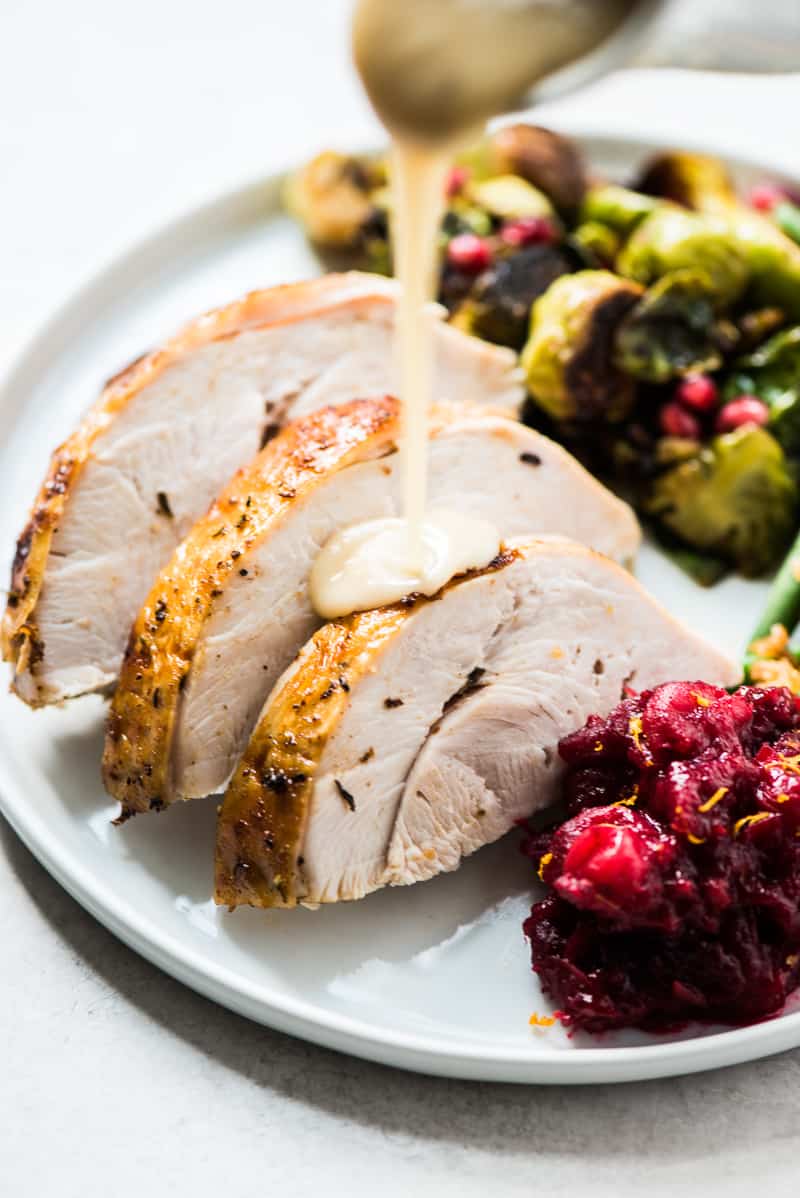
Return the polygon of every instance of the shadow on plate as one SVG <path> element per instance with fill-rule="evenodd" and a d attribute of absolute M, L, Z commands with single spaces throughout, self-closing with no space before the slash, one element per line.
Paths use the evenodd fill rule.
<path fill-rule="evenodd" d="M 543 1165 L 551 1158 L 579 1160 L 592 1157 L 627 1168 L 646 1159 L 648 1168 L 711 1159 L 724 1152 L 729 1168 L 733 1152 L 745 1161 L 749 1154 L 769 1146 L 771 1164 L 796 1151 L 796 1109 L 786 1098 L 797 1084 L 798 1053 L 788 1053 L 761 1062 L 681 1079 L 586 1088 L 517 1086 L 429 1078 L 346 1057 L 256 1025 L 191 992 L 138 957 L 91 918 L 45 872 L 1 819 L 0 850 L 52 930 L 87 964 L 101 984 L 115 988 L 132 1007 L 256 1087 L 321 1110 L 343 1127 L 349 1122 L 379 1130 L 383 1135 L 449 1143 L 456 1152 L 466 1145 L 487 1152 L 536 1156 Z M 708 1120 L 708 1110 L 725 1110 L 725 1119 Z"/>
<path fill-rule="evenodd" d="M 106 705 L 100 697 L 92 696 L 58 710 L 33 713 L 33 719 L 54 725 L 45 729 L 47 753 L 38 755 L 44 773 L 64 804 L 80 824 L 87 826 L 109 851 L 134 862 L 171 892 L 183 896 L 194 904 L 209 900 L 213 884 L 214 829 L 217 800 L 213 799 L 176 804 L 163 813 L 138 816 L 116 828 L 112 823 L 119 807 L 103 790 L 100 773 L 102 756 Z M 37 731 L 42 746 L 42 729 L 40 725 Z"/>
<path fill-rule="evenodd" d="M 90 696 L 63 706 L 31 711 L 9 696 L 4 702 L 13 703 L 17 743 L 36 755 L 38 765 L 50 784 L 73 815 L 80 820 L 88 818 L 97 807 L 102 788 L 100 777 L 106 705 L 100 696 Z"/>
<path fill-rule="evenodd" d="M 356 902 L 323 905 L 317 910 L 262 911 L 246 908 L 220 914 L 220 929 L 247 955 L 270 957 L 270 945 L 277 938 L 290 938 L 303 945 L 303 952 L 291 957 L 291 983 L 295 986 L 337 984 L 355 971 L 384 962 L 412 962 L 473 928 L 478 921 L 491 919 L 504 903 L 531 890 L 530 864 L 514 850 L 513 835 L 483 850 L 456 871 L 410 887 L 386 888 Z M 320 950 L 334 941 L 339 948 L 326 976 L 320 964 L 331 955 Z"/>

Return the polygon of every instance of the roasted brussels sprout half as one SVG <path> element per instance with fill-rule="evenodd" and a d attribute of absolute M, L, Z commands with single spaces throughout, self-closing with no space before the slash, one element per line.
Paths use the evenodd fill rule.
<path fill-rule="evenodd" d="M 740 395 L 755 395 L 764 401 L 770 412 L 768 427 L 787 452 L 795 455 L 800 454 L 800 326 L 794 326 L 776 334 L 754 351 L 736 362 L 732 373 L 723 386 L 723 396 L 728 401 Z"/>
<path fill-rule="evenodd" d="M 800 220 L 800 211 L 790 203 L 778 206 L 769 217 L 747 207 L 738 200 L 726 168 L 715 159 L 693 154 L 675 153 L 660 157 L 650 164 L 642 180 L 642 189 L 664 198 L 677 201 L 700 212 L 715 215 L 730 221 L 731 233 L 738 255 L 743 259 L 752 277 L 751 294 L 756 303 L 781 306 L 795 319 L 800 319 Z"/>
<path fill-rule="evenodd" d="M 581 221 L 597 223 L 622 236 L 627 236 L 651 213 L 660 207 L 659 202 L 651 197 L 615 184 L 602 184 L 590 188 L 585 195 L 580 214 Z"/>
<path fill-rule="evenodd" d="M 619 323 L 640 297 L 642 288 L 607 271 L 586 270 L 557 279 L 533 305 L 529 338 L 523 351 L 521 361 L 533 401 L 556 421 L 578 423 L 599 420 L 622 420 L 634 401 L 635 383 L 619 371 L 613 361 L 614 339 Z"/>
<path fill-rule="evenodd" d="M 505 174 L 468 184 L 467 192 L 469 199 L 492 216 L 502 220 L 511 220 L 530 217 L 543 217 L 554 219 L 555 215 L 553 206 L 548 198 L 542 191 L 526 180 L 518 176 Z"/>
<path fill-rule="evenodd" d="M 717 158 L 684 152 L 673 152 L 660 155 L 647 164 L 637 185 L 638 189 L 646 194 L 669 200 L 688 208 L 704 212 L 725 213 L 738 203 L 733 183 L 725 166 Z"/>
<path fill-rule="evenodd" d="M 581 202 L 586 186 L 586 175 L 582 156 L 573 141 L 546 129 L 528 124 L 515 124 L 499 129 L 489 140 L 488 145 L 493 174 L 508 173 L 522 177 L 547 195 L 557 209 L 566 216 L 574 214 Z"/>
<path fill-rule="evenodd" d="M 739 256 L 743 259 L 751 276 L 749 294 L 755 304 L 781 307 L 791 320 L 800 320 L 800 246 L 779 229 L 772 220 L 741 205 L 730 217 L 731 236 Z"/>
<path fill-rule="evenodd" d="M 352 249 L 360 244 L 364 228 L 376 212 L 371 192 L 383 183 L 381 167 L 362 158 L 327 151 L 318 155 L 288 180 L 284 196 L 287 209 L 302 223 L 310 240 L 320 247 L 335 250 Z"/>
<path fill-rule="evenodd" d="M 696 213 L 665 205 L 651 213 L 635 230 L 618 257 L 617 267 L 622 275 L 647 285 L 676 270 L 698 270 L 707 276 L 717 311 L 734 303 L 742 293 L 748 281 L 748 266 L 744 254 L 726 221 L 715 216 Z"/>
<path fill-rule="evenodd" d="M 747 577 L 756 577 L 777 563 L 796 527 L 798 493 L 781 446 L 767 430 L 750 425 L 715 438 L 694 457 L 664 472 L 653 482 L 644 510 L 689 545 L 729 560 Z"/>
<path fill-rule="evenodd" d="M 477 278 L 465 301 L 457 310 L 453 318 L 454 325 L 486 340 L 520 350 L 525 342 L 532 305 L 556 279 L 575 268 L 566 251 L 556 246 L 540 244 L 525 248 L 497 261 Z"/>
<path fill-rule="evenodd" d="M 662 383 L 691 372 L 702 372 L 716 369 L 722 364 L 722 355 L 717 338 L 713 303 L 709 293 L 709 280 L 703 273 L 692 271 L 677 271 L 665 276 L 649 288 L 620 324 L 615 337 L 615 362 L 620 369 L 638 379 L 653 383 Z"/>

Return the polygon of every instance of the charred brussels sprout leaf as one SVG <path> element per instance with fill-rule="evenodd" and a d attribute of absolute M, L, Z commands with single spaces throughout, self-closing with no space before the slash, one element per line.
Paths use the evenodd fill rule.
<path fill-rule="evenodd" d="M 636 378 L 653 383 L 663 383 L 687 373 L 713 370 L 720 366 L 722 357 L 715 339 L 715 319 L 708 278 L 701 273 L 690 271 L 677 271 L 666 276 L 649 288 L 620 324 L 615 340 L 615 362 L 620 369 Z"/>
<path fill-rule="evenodd" d="M 717 217 L 682 210 L 676 207 L 662 206 L 647 217 L 636 229 L 618 257 L 617 266 L 622 274 L 641 283 L 649 284 L 674 271 L 691 270 L 703 272 L 708 278 L 716 310 L 724 309 L 737 300 L 748 282 L 748 267 L 744 255 L 725 220 Z"/>
<path fill-rule="evenodd" d="M 756 395 L 766 403 L 770 412 L 769 429 L 788 452 L 794 455 L 800 454 L 800 326 L 795 326 L 776 334 L 749 355 L 738 360 L 733 372 L 724 385 L 723 394 L 728 401 L 742 394 Z"/>
<path fill-rule="evenodd" d="M 520 350 L 525 341 L 532 303 L 558 278 L 572 270 L 572 265 L 561 249 L 550 245 L 535 245 L 517 252 L 505 259 L 500 259 L 489 269 L 483 272 L 475 282 L 467 298 L 454 315 L 453 324 L 486 340 Z"/>
<path fill-rule="evenodd" d="M 545 193 L 560 212 L 570 215 L 576 211 L 582 199 L 586 186 L 586 175 L 582 157 L 577 147 L 571 140 L 544 128 L 525 124 L 515 124 L 499 129 L 488 142 L 493 168 L 492 173 L 508 173 L 519 176 Z"/>
<path fill-rule="evenodd" d="M 683 152 L 673 152 L 660 155 L 647 164 L 638 185 L 639 189 L 647 194 L 669 200 L 691 209 L 699 211 L 724 213 L 737 203 L 737 198 L 730 175 L 723 163 L 713 157 Z"/>
<path fill-rule="evenodd" d="M 797 490 L 782 449 L 768 431 L 751 425 L 715 438 L 694 457 L 666 471 L 655 480 L 644 504 L 647 513 L 687 544 L 733 562 L 745 576 L 755 577 L 769 569 L 780 558 L 797 524 Z"/>
<path fill-rule="evenodd" d="M 603 419 L 621 421 L 629 411 L 634 399 L 635 384 L 615 367 L 613 360 L 613 343 L 618 324 L 642 295 L 639 287 L 607 271 L 588 270 L 565 276 L 555 281 L 533 305 L 529 338 L 523 352 L 521 361 L 533 401 L 555 420 L 582 423 Z"/>
<path fill-rule="evenodd" d="M 595 222 L 608 228 L 621 236 L 626 236 L 651 213 L 659 207 L 659 202 L 651 197 L 614 184 L 603 184 L 590 189 L 585 196 L 580 215 L 582 222 Z"/>

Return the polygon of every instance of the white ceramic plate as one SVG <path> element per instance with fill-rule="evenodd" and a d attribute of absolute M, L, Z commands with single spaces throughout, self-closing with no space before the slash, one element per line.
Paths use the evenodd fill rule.
<path fill-rule="evenodd" d="M 98 783 L 104 703 L 93 697 L 60 709 L 32 713 L 7 693 L 0 698 L 0 807 L 45 867 L 98 919 L 144 956 L 200 992 L 255 1020 L 338 1049 L 407 1068 L 460 1077 L 529 1082 L 601 1082 L 669 1075 L 739 1062 L 800 1044 L 800 1010 L 744 1030 L 693 1029 L 673 1038 L 635 1034 L 568 1038 L 559 1027 L 537 1032 L 528 1027 L 529 1014 L 547 1009 L 529 965 L 521 924 L 533 898 L 530 866 L 518 854 L 514 835 L 474 856 L 456 873 L 409 889 L 387 890 L 363 901 L 313 911 L 221 913 L 211 902 L 214 801 L 178 805 L 164 814 L 112 828 L 113 808 Z M 255 287 L 301 278 L 320 270 L 298 231 L 278 209 L 279 180 L 270 178 L 224 196 L 160 232 L 120 260 L 70 302 L 31 345 L 0 393 L 0 568 L 4 572 L 51 448 L 70 431 L 105 379 L 193 315 Z M 703 593 L 651 549 L 645 549 L 638 573 L 674 612 L 734 653 L 741 652 L 764 589 L 735 579 Z M 620 178 L 655 147 L 638 143 L 588 138 L 584 146 L 594 165 Z M 735 163 L 743 184 L 769 168 Z"/>

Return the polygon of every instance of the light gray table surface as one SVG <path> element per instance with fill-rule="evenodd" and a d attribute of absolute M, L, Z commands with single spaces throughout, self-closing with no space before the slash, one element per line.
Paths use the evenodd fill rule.
<path fill-rule="evenodd" d="M 61 890 L 0 821 L 0 1194 L 24 1198 L 100 1198 L 135 1195 L 224 1195 L 242 1187 L 287 1195 L 545 1195 L 752 1195 L 757 1186 L 779 1197 L 800 1191 L 800 1053 L 687 1079 L 580 1090 L 506 1087 L 423 1078 L 352 1060 L 257 1027 L 192 994 L 120 945 Z M 104 0 L 3 0 L 0 11 L 0 364 L 10 357 L 55 304 L 125 245 L 167 216 L 241 179 L 303 157 L 321 145 L 364 143 L 378 133 L 349 70 L 346 51 L 346 0 L 196 0 Z M 797 134 L 799 80 L 635 75 L 613 78 L 562 108 L 630 133 L 703 134 L 724 148 L 759 151 L 800 167 Z"/>

